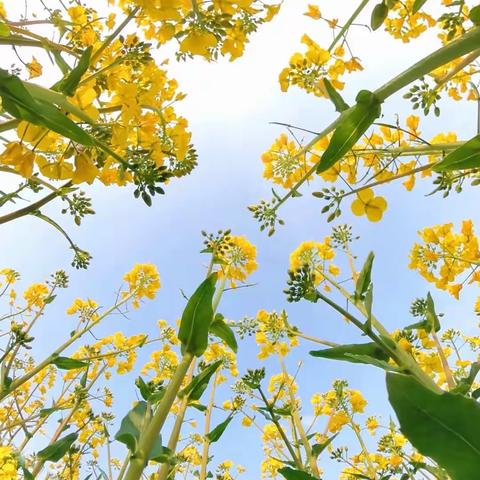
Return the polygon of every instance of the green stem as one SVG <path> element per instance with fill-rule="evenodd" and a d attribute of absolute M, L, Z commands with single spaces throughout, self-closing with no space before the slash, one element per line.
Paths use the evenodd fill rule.
<path fill-rule="evenodd" d="M 297 468 L 303 471 L 303 466 L 292 447 L 289 440 L 279 422 L 278 421 L 277 417 L 263 392 L 260 387 L 257 389 L 261 396 L 266 408 L 268 411 L 270 416 L 270 420 L 273 422 L 293 460 Z"/>
<path fill-rule="evenodd" d="M 213 382 L 210 394 L 209 402 L 206 413 L 205 418 L 205 425 L 202 452 L 199 480 L 206 480 L 207 476 L 207 467 L 209 455 L 209 449 L 210 443 L 206 435 L 210 432 L 212 410 L 213 410 L 217 379 L 218 379 L 219 372 L 217 369 Z"/>
<path fill-rule="evenodd" d="M 330 45 L 327 51 L 331 52 L 340 39 L 341 39 L 362 11 L 366 6 L 370 0 L 363 0 L 352 14 L 351 16 L 344 25 L 334 39 Z"/>
<path fill-rule="evenodd" d="M 135 7 L 124 20 L 115 30 L 112 34 L 108 36 L 96 52 L 92 55 L 91 60 L 91 65 L 94 65 L 103 52 L 113 41 L 121 32 L 126 26 L 135 16 L 140 9 L 140 7 Z"/>
<path fill-rule="evenodd" d="M 143 471 L 148 462 L 148 458 L 156 440 L 157 440 L 166 419 L 174 402 L 183 380 L 187 373 L 193 358 L 192 353 L 186 352 L 183 356 L 181 361 L 177 367 L 175 372 L 167 387 L 163 396 L 150 422 L 145 431 L 141 436 L 135 454 L 131 457 L 128 469 L 125 476 L 125 480 L 139 480 L 142 476 Z"/>
<path fill-rule="evenodd" d="M 56 191 L 52 192 L 41 199 L 25 207 L 5 215 L 0 216 L 0 225 L 14 220 L 33 213 L 38 210 L 45 205 L 59 196 L 62 189 L 71 186 L 71 182 L 68 182 Z"/>
<path fill-rule="evenodd" d="M 94 321 L 93 321 L 88 325 L 74 334 L 51 354 L 38 364 L 30 371 L 21 377 L 13 381 L 7 390 L 0 391 L 0 400 L 2 400 L 50 364 L 61 353 L 86 333 L 90 331 L 93 327 L 115 310 L 130 300 L 135 295 L 136 289 L 120 301 L 108 309 Z"/>
<path fill-rule="evenodd" d="M 477 49 L 480 42 L 480 27 L 476 27 L 456 40 L 442 47 L 418 62 L 373 92 L 380 101 L 383 101 L 414 81 L 426 75 L 432 71 L 460 57 L 469 53 L 473 50 Z"/>

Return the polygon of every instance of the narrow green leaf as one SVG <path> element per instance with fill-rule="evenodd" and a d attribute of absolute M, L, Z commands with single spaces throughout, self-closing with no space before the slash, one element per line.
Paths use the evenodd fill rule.
<path fill-rule="evenodd" d="M 227 418 L 227 419 L 219 424 L 212 430 L 206 435 L 206 437 L 209 443 L 213 443 L 219 440 L 222 435 L 229 424 L 233 418 L 233 414 L 231 413 Z"/>
<path fill-rule="evenodd" d="M 6 70 L 0 69 L 0 96 L 2 100 L 2 106 L 4 110 L 17 119 L 26 121 L 49 129 L 78 143 L 88 146 L 92 146 L 96 143 L 94 138 L 92 137 L 64 114 L 54 105 L 48 102 L 43 102 L 35 100 L 25 87 L 22 81 L 17 77 L 7 72 Z"/>
<path fill-rule="evenodd" d="M 377 4 L 374 8 L 372 12 L 370 24 L 372 30 L 377 30 L 381 26 L 388 15 L 389 10 L 386 4 L 382 1 L 381 3 Z"/>
<path fill-rule="evenodd" d="M 182 398 L 187 395 L 190 401 L 198 401 L 206 389 L 211 378 L 216 371 L 222 363 L 222 360 L 218 360 L 207 367 L 199 374 L 195 376 L 189 384 L 184 389 L 179 392 L 178 396 Z"/>
<path fill-rule="evenodd" d="M 330 81 L 326 78 L 324 78 L 323 81 L 325 88 L 330 99 L 334 105 L 337 112 L 341 113 L 349 108 L 349 105 L 344 101 L 342 97 L 333 86 Z"/>
<path fill-rule="evenodd" d="M 480 167 L 480 135 L 477 135 L 444 157 L 438 164 L 434 165 L 433 170 L 438 172 L 456 170 L 470 169 Z"/>
<path fill-rule="evenodd" d="M 73 96 L 82 77 L 88 69 L 90 65 L 91 56 L 93 47 L 89 46 L 83 53 L 78 62 L 76 66 L 61 80 L 54 85 L 53 89 L 64 93 L 69 96 Z"/>
<path fill-rule="evenodd" d="M 215 273 L 204 280 L 190 298 L 183 313 L 179 330 L 178 337 L 182 344 L 183 350 L 197 356 L 201 356 L 207 347 L 209 330 L 213 317 L 213 313 L 212 302 L 216 284 L 217 274 Z"/>
<path fill-rule="evenodd" d="M 216 314 L 214 319 L 210 326 L 210 333 L 211 333 L 221 339 L 236 353 L 238 349 L 238 345 L 233 331 L 226 323 L 222 314 Z"/>
<path fill-rule="evenodd" d="M 361 363 L 373 365 L 386 371 L 399 372 L 403 371 L 401 369 L 395 366 L 390 364 L 385 360 L 381 360 L 367 355 L 351 354 L 346 354 L 346 358 L 347 357 L 350 358 L 352 362 L 357 363 Z M 347 358 L 344 359 L 348 361 Z"/>
<path fill-rule="evenodd" d="M 364 300 L 367 291 L 371 283 L 371 274 L 374 257 L 374 253 L 370 252 L 360 272 L 356 282 L 355 293 L 355 300 Z"/>
<path fill-rule="evenodd" d="M 412 13 L 417 13 L 423 6 L 426 2 L 428 0 L 415 0 L 415 1 L 412 8 Z"/>
<path fill-rule="evenodd" d="M 288 467 L 284 467 L 278 470 L 278 472 L 287 480 L 319 480 L 318 478 L 313 476 L 306 472 L 296 469 Z"/>
<path fill-rule="evenodd" d="M 331 443 L 338 436 L 339 432 L 337 432 L 337 433 L 328 438 L 325 442 L 318 444 L 314 444 L 312 447 L 312 453 L 316 459 Z"/>
<path fill-rule="evenodd" d="M 389 357 L 378 345 L 373 342 L 358 344 L 348 344 L 330 348 L 309 352 L 311 356 L 335 360 L 341 360 L 353 363 L 371 363 L 376 360 L 388 361 Z"/>
<path fill-rule="evenodd" d="M 70 67 L 63 58 L 60 51 L 53 50 L 49 53 L 51 53 L 53 57 L 55 62 L 61 71 L 64 76 L 69 72 L 72 71 Z"/>
<path fill-rule="evenodd" d="M 51 363 L 60 369 L 65 370 L 79 369 L 87 367 L 88 363 L 83 361 L 67 357 L 58 356 L 54 358 Z"/>
<path fill-rule="evenodd" d="M 387 386 L 390 402 L 397 415 L 402 432 L 416 449 L 422 454 L 433 459 L 438 465 L 445 469 L 453 480 L 465 480 L 476 479 L 480 470 L 480 405 L 474 400 L 461 395 L 447 392 L 440 394 L 434 392 L 422 385 L 411 376 L 387 373 Z"/>
<path fill-rule="evenodd" d="M 350 150 L 371 125 L 381 112 L 381 102 L 373 93 L 366 90 L 361 90 L 356 98 L 357 104 L 342 113 L 342 117 L 339 124 L 335 130 L 328 146 L 326 150 L 323 154 L 317 168 L 317 173 L 320 173 L 330 168 Z"/>
<path fill-rule="evenodd" d="M 71 433 L 48 446 L 37 453 L 37 457 L 41 460 L 45 461 L 58 462 L 70 449 L 72 445 L 78 438 L 78 433 Z"/>
<path fill-rule="evenodd" d="M 40 86 L 29 82 L 22 82 L 29 94 L 36 100 L 41 103 L 49 103 L 55 105 L 60 108 L 86 122 L 91 124 L 95 123 L 93 119 L 88 116 L 83 110 L 69 102 L 63 94 Z"/>
<path fill-rule="evenodd" d="M 439 320 L 437 315 L 435 311 L 435 308 L 432 296 L 429 291 L 426 300 L 426 311 L 425 313 L 426 317 L 426 321 L 429 327 L 427 331 L 431 332 L 432 331 L 438 332 L 441 328 Z"/>

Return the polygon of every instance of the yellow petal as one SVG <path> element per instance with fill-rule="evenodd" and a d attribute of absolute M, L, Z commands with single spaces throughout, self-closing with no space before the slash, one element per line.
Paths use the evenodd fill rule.
<path fill-rule="evenodd" d="M 356 216 L 360 216 L 365 214 L 365 205 L 361 200 L 357 198 L 352 202 L 351 206 L 351 210 Z"/>

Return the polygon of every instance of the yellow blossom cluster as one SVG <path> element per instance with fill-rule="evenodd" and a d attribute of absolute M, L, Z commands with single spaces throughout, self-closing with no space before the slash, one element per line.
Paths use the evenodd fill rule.
<path fill-rule="evenodd" d="M 329 98 L 328 92 L 325 86 L 324 80 L 328 80 L 335 89 L 341 90 L 345 87 L 341 77 L 345 74 L 364 69 L 358 59 L 350 55 L 347 61 L 346 56 L 348 51 L 343 45 L 336 47 L 333 51 L 322 48 L 311 38 L 305 33 L 301 39 L 301 43 L 306 46 L 306 53 L 301 53 L 297 52 L 292 55 L 289 61 L 289 65 L 283 69 L 279 75 L 279 81 L 282 92 L 286 92 L 290 86 L 296 86 L 304 90 L 308 93 L 312 93 L 316 96 Z"/>
<path fill-rule="evenodd" d="M 389 14 L 384 23 L 386 31 L 395 38 L 402 40 L 402 42 L 407 43 L 411 40 L 417 38 L 430 28 L 435 26 L 436 22 L 434 18 L 422 10 L 412 14 L 412 8 L 414 4 L 415 0 L 407 0 L 403 2 L 392 2 L 392 6 L 389 10 Z"/>
<path fill-rule="evenodd" d="M 142 29 L 147 40 L 156 40 L 160 45 L 176 39 L 180 55 L 201 56 L 209 60 L 216 60 L 220 55 L 225 56 L 229 55 L 231 61 L 243 55 L 250 34 L 262 24 L 271 21 L 280 9 L 281 2 L 275 3 L 268 3 L 257 0 L 215 0 L 211 2 L 192 2 L 188 0 L 156 0 L 152 1 L 138 0 L 119 0 L 119 4 L 126 10 L 133 8 L 140 9 L 137 19 L 137 23 Z"/>
<path fill-rule="evenodd" d="M 160 279 L 158 271 L 155 265 L 151 264 L 136 264 L 132 270 L 125 274 L 123 278 L 129 284 L 129 292 L 124 292 L 124 295 L 131 294 L 133 297 L 133 306 L 138 309 L 139 301 L 143 298 L 151 299 L 155 298 L 157 292 L 160 287 Z"/>
<path fill-rule="evenodd" d="M 256 319 L 257 324 L 256 327 L 255 339 L 260 348 L 258 359 L 265 359 L 275 353 L 283 357 L 287 355 L 293 347 L 298 346 L 298 341 L 297 337 L 291 334 L 287 322 L 287 315 L 285 311 L 278 313 L 274 311 L 270 312 L 262 309 L 257 312 Z"/>
<path fill-rule="evenodd" d="M 12 446 L 0 446 L 0 480 L 17 480 L 17 460 L 14 454 Z"/>
<path fill-rule="evenodd" d="M 437 288 L 447 291 L 458 299 L 464 284 L 480 283 L 480 273 L 478 269 L 480 265 L 480 255 L 478 238 L 475 234 L 472 220 L 464 220 L 460 232 L 455 232 L 452 223 L 444 224 L 426 228 L 420 231 L 419 235 L 424 243 L 416 243 L 411 250 L 409 267 L 416 270 L 429 282 L 434 283 Z"/>
<path fill-rule="evenodd" d="M 256 270 L 258 265 L 256 261 L 257 251 L 255 246 L 244 236 L 229 236 L 228 241 L 229 244 L 227 248 L 218 253 L 218 255 L 221 266 L 218 272 L 219 277 L 229 279 L 233 287 L 238 282 L 243 282 Z"/>
<path fill-rule="evenodd" d="M 309 267 L 313 275 L 315 284 L 320 284 L 324 278 L 324 274 L 329 274 L 337 277 L 340 273 L 339 267 L 329 262 L 335 258 L 335 251 L 331 245 L 331 238 L 327 236 L 322 242 L 314 241 L 303 241 L 290 255 L 290 260 L 289 269 L 295 271 L 300 269 L 305 266 Z"/>
<path fill-rule="evenodd" d="M 268 179 L 286 188 L 290 188 L 306 174 L 313 164 L 311 156 L 307 163 L 305 155 L 301 154 L 299 146 L 292 140 L 288 139 L 287 134 L 281 134 L 267 151 L 262 154 L 261 159 L 264 165 L 264 178 Z"/>

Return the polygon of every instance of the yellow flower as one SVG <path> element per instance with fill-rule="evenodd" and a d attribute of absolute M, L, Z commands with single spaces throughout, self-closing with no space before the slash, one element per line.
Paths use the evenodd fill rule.
<path fill-rule="evenodd" d="M 340 412 L 334 413 L 330 418 L 327 427 L 329 432 L 334 433 L 338 432 L 341 428 L 349 422 L 349 418 L 347 414 L 345 412 L 341 411 Z"/>
<path fill-rule="evenodd" d="M 38 62 L 34 56 L 33 55 L 31 62 L 27 63 L 26 66 L 28 70 L 29 74 L 29 79 L 32 79 L 38 77 L 42 75 L 42 65 Z"/>
<path fill-rule="evenodd" d="M 12 446 L 0 446 L 0 480 L 15 480 L 18 478 L 17 473 L 17 460 L 14 454 Z"/>
<path fill-rule="evenodd" d="M 48 298 L 49 290 L 46 284 L 42 283 L 33 284 L 26 289 L 23 295 L 25 300 L 27 301 L 28 307 L 34 306 L 40 308 L 44 306 L 45 299 Z"/>
<path fill-rule="evenodd" d="M 211 33 L 211 32 L 195 29 L 190 31 L 188 35 L 181 41 L 180 46 L 180 51 L 185 53 L 189 53 L 193 55 L 207 56 L 211 55 L 210 54 L 209 50 L 217 46 L 218 41 L 214 34 Z"/>
<path fill-rule="evenodd" d="M 369 417 L 366 422 L 365 425 L 371 435 L 374 435 L 379 425 L 378 420 L 374 417 Z"/>
<path fill-rule="evenodd" d="M 357 390 L 350 390 L 350 392 L 349 399 L 352 407 L 352 411 L 356 413 L 363 413 L 364 409 L 367 404 L 367 402 L 363 397 L 361 393 Z"/>
<path fill-rule="evenodd" d="M 129 289 L 130 293 L 134 293 L 134 298 L 133 305 L 136 309 L 139 305 L 139 300 L 142 298 L 146 298 L 151 299 L 155 298 L 156 293 L 160 287 L 160 279 L 158 271 L 155 265 L 151 264 L 136 264 L 131 271 L 124 275 L 124 279 L 129 285 Z"/>
<path fill-rule="evenodd" d="M 372 189 L 368 188 L 357 193 L 357 198 L 352 202 L 351 207 L 352 212 L 357 216 L 366 215 L 369 221 L 376 222 L 381 220 L 382 216 L 387 207 L 387 201 L 381 196 L 375 197 Z"/>
<path fill-rule="evenodd" d="M 253 422 L 251 418 L 246 416 L 242 418 L 242 426 L 249 427 L 251 426 Z"/>
<path fill-rule="evenodd" d="M 321 17 L 321 13 L 318 6 L 316 5 L 314 5 L 308 4 L 308 11 L 303 15 L 308 16 L 316 20 L 320 19 Z"/>
<path fill-rule="evenodd" d="M 0 164 L 10 165 L 25 178 L 29 178 L 32 176 L 35 157 L 35 154 L 18 142 L 10 142 L 0 156 Z"/>
<path fill-rule="evenodd" d="M 331 240 L 330 237 L 325 237 L 323 242 L 311 241 L 303 241 L 290 255 L 290 264 L 289 268 L 294 271 L 300 269 L 306 265 L 310 267 L 313 272 L 314 278 L 316 284 L 320 283 L 322 279 L 322 272 L 325 271 L 327 261 L 332 260 L 335 256 L 335 252 L 330 245 Z M 329 264 L 328 269 L 329 273 L 335 276 L 340 273 L 340 269 L 336 266 L 332 264 Z"/>
<path fill-rule="evenodd" d="M 245 281 L 249 275 L 257 269 L 256 254 L 256 247 L 248 241 L 248 239 L 244 236 L 231 236 L 229 239 L 230 246 L 218 256 L 223 263 L 221 270 L 219 270 L 219 274 L 222 278 L 224 276 L 232 282 L 234 286 L 236 281 Z"/>
<path fill-rule="evenodd" d="M 72 183 L 77 184 L 85 182 L 91 184 L 97 176 L 99 172 L 99 170 L 95 164 L 91 156 L 85 153 L 79 153 L 75 158 L 75 171 L 72 178 Z"/>

